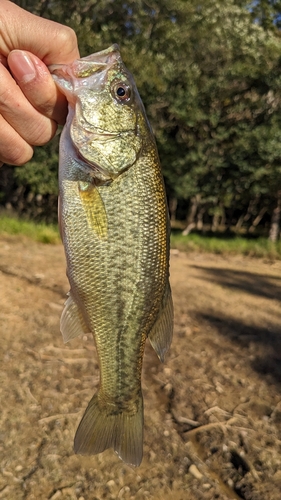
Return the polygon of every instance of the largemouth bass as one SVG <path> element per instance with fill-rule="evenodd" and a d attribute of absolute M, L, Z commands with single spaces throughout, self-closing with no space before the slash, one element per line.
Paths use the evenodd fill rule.
<path fill-rule="evenodd" d="M 141 372 L 145 343 L 147 336 L 162 362 L 172 340 L 173 311 L 169 280 L 169 226 L 164 186 L 155 141 L 133 79 L 122 62 L 118 47 L 114 45 L 106 50 L 78 60 L 69 65 L 52 66 L 51 71 L 57 84 L 69 101 L 69 112 L 60 143 L 59 188 L 59 218 L 61 234 L 65 250 L 70 291 L 61 319 L 61 331 L 65 342 L 84 332 L 93 332 L 100 370 L 100 383 L 98 392 L 92 398 L 78 427 L 74 442 L 74 452 L 81 454 L 96 454 L 112 447 L 126 463 L 138 466 L 142 459 L 143 437 L 143 403 L 141 387 Z"/>

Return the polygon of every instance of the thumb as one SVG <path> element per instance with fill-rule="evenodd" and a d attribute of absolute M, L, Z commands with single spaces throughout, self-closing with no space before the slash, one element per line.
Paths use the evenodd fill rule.
<path fill-rule="evenodd" d="M 8 63 L 10 71 L 27 99 L 35 109 L 45 116 L 56 121 L 58 123 L 63 124 L 67 113 L 67 104 L 64 96 L 59 91 L 46 65 L 40 59 L 30 52 L 19 50 L 12 50 L 8 56 Z"/>

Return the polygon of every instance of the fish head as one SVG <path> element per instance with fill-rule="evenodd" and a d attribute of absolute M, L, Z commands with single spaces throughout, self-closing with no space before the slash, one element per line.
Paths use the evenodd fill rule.
<path fill-rule="evenodd" d="M 50 70 L 56 83 L 68 99 L 70 111 L 69 116 L 70 135 L 75 149 L 79 158 L 83 160 L 88 167 L 92 167 L 92 176 L 112 180 L 135 163 L 141 152 L 146 137 L 151 137 L 151 130 L 146 118 L 145 112 L 133 78 L 124 65 L 117 45 L 114 45 L 105 50 L 75 61 L 69 65 L 62 65 L 52 66 Z"/>

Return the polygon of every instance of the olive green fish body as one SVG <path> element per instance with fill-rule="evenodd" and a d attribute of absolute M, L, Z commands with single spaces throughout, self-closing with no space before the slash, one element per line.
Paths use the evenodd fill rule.
<path fill-rule="evenodd" d="M 60 186 L 59 219 L 67 262 L 67 273 L 71 288 L 61 320 L 61 329 L 66 342 L 83 332 L 92 332 L 95 339 L 100 369 L 100 385 L 98 393 L 92 398 L 76 433 L 74 448 L 76 452 L 84 454 L 98 453 L 111 446 L 126 463 L 138 465 L 142 457 L 143 409 L 141 386 L 141 372 L 145 341 L 148 336 L 161 361 L 169 347 L 172 333 L 172 307 L 168 276 L 169 258 L 168 221 L 164 187 L 155 143 L 132 79 L 124 67 L 116 47 L 114 47 L 91 57 L 96 62 L 108 58 L 96 86 L 92 84 L 90 94 L 79 88 L 76 92 L 75 111 L 70 96 L 70 112 L 61 141 L 59 182 Z M 92 72 L 90 63 L 88 68 L 77 71 L 72 79 L 90 80 Z M 119 99 L 118 93 L 125 90 L 130 98 L 125 102 Z"/>

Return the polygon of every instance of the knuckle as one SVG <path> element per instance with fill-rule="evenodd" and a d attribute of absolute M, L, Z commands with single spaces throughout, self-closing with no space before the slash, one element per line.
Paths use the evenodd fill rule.
<path fill-rule="evenodd" d="M 56 132 L 57 128 L 57 124 L 51 120 L 50 120 L 48 124 L 44 124 L 44 126 L 42 126 L 36 129 L 36 135 L 34 132 L 34 136 L 31 142 L 33 146 L 42 146 L 49 142 L 54 136 Z"/>
<path fill-rule="evenodd" d="M 13 165 L 19 166 L 25 164 L 33 155 L 33 148 L 30 143 L 24 138 L 24 134 L 22 134 L 11 126 L 4 118 L 0 113 L 0 160 L 8 164 Z"/>
<path fill-rule="evenodd" d="M 63 26 L 63 30 L 60 26 L 60 28 L 57 33 L 58 40 L 62 47 L 68 47 L 69 51 L 70 51 L 75 48 L 76 45 L 77 47 L 77 37 L 75 31 L 71 28 L 67 26 Z"/>
<path fill-rule="evenodd" d="M 42 96 L 41 99 L 41 103 L 37 102 L 36 104 L 36 108 L 44 118 L 50 120 L 53 118 L 55 110 L 55 104 L 53 95 L 46 95 L 43 100 Z"/>
<path fill-rule="evenodd" d="M 38 98 L 37 97 L 37 101 L 35 104 L 37 111 L 39 111 L 43 116 L 47 118 L 51 116 L 52 116 L 53 110 L 54 105 L 52 96 L 44 96 L 44 99 L 42 95 L 40 96 L 41 100 L 40 103 Z"/>
<path fill-rule="evenodd" d="M 5 163 L 6 163 L 17 166 L 21 166 L 28 162 L 32 157 L 33 155 L 33 149 L 30 147 L 14 147 L 13 149 L 8 152 L 5 156 Z"/>
<path fill-rule="evenodd" d="M 9 106 L 10 103 L 13 97 L 13 94 L 11 88 L 7 86 L 8 87 L 0 85 L 0 102 L 1 107 Z"/>

